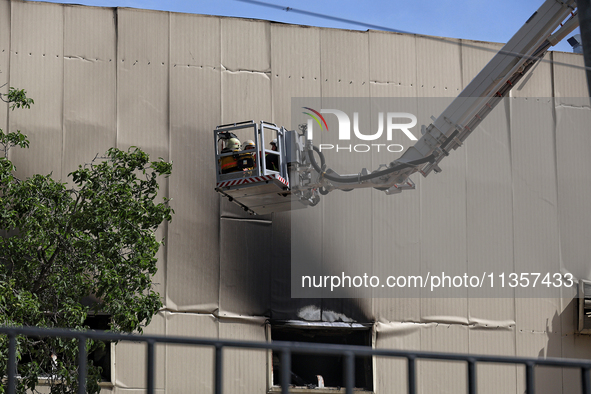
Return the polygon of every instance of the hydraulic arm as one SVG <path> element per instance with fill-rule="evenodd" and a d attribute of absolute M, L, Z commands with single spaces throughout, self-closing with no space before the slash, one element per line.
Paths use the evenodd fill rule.
<path fill-rule="evenodd" d="M 365 168 L 358 174 L 340 175 L 315 160 L 313 151 L 320 153 L 308 140 L 306 144 L 307 159 L 318 175 L 315 180 L 308 185 L 308 189 L 318 187 L 321 195 L 335 189 L 350 189 L 364 187 L 373 187 L 391 194 L 414 188 L 414 184 L 408 177 L 417 171 L 426 177 L 431 171 L 440 172 L 439 162 L 453 149 L 457 149 L 470 134 L 492 110 L 502 98 L 507 96 L 511 90 L 535 63 L 542 58 L 549 48 L 557 43 L 578 26 L 575 1 L 571 0 L 547 0 L 526 22 L 523 26 L 466 87 L 454 101 L 427 127 L 422 128 L 422 137 L 398 159 L 370 173 Z"/>

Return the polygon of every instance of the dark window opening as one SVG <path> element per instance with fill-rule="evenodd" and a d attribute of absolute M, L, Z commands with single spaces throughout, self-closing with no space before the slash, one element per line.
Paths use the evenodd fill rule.
<path fill-rule="evenodd" d="M 271 326 L 271 336 L 273 341 L 305 342 L 309 343 L 347 345 L 367 346 L 371 347 L 372 342 L 371 331 L 368 327 L 361 327 L 357 329 L 346 327 L 305 327 L 285 325 Z M 313 389 L 318 387 L 319 381 L 317 374 L 321 376 L 325 387 L 333 387 L 337 388 L 345 386 L 344 371 L 344 357 L 291 353 L 291 382 L 293 386 Z M 371 355 L 362 357 L 355 357 L 355 387 L 369 391 L 373 391 L 373 372 Z M 279 352 L 273 352 L 273 385 L 278 387 L 281 383 L 281 364 Z"/>
<path fill-rule="evenodd" d="M 111 382 L 111 341 L 101 341 L 105 346 L 100 346 L 96 349 L 88 354 L 88 360 L 92 361 L 93 365 L 97 366 L 101 368 L 101 381 L 106 382 Z M 109 330 L 110 316 L 111 315 L 101 314 L 90 315 L 89 313 L 84 323 L 87 326 L 92 330 Z"/>
<path fill-rule="evenodd" d="M 28 351 L 22 351 L 20 360 L 18 362 L 17 369 L 28 368 L 26 366 L 33 362 L 40 364 L 40 367 L 43 372 L 40 375 L 41 378 L 47 378 L 51 376 L 56 364 L 50 360 L 56 360 L 63 356 L 59 349 L 52 347 L 51 343 L 42 339 L 34 342 Z M 111 341 L 94 341 L 103 345 L 99 345 L 87 355 L 88 361 L 93 363 L 93 365 L 101 368 L 101 382 L 111 382 Z M 109 330 L 110 315 L 102 314 L 89 314 L 84 322 L 85 326 L 92 330 Z"/>

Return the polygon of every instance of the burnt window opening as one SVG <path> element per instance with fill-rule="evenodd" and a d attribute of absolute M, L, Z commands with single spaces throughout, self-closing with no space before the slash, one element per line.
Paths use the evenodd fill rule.
<path fill-rule="evenodd" d="M 288 324 L 271 325 L 271 341 L 304 342 L 308 343 L 341 345 L 372 346 L 372 332 L 370 327 L 359 325 L 355 327 L 325 324 L 321 323 L 317 326 L 296 326 Z M 312 389 L 317 388 L 319 383 L 318 374 L 322 377 L 324 387 L 336 388 L 345 387 L 345 377 L 344 373 L 345 361 L 344 356 L 329 356 L 314 354 L 307 354 L 291 353 L 291 386 Z M 373 365 L 371 356 L 356 356 L 355 361 L 355 388 L 373 392 Z M 272 386 L 280 386 L 282 380 L 281 373 L 281 357 L 280 352 L 272 352 Z"/>

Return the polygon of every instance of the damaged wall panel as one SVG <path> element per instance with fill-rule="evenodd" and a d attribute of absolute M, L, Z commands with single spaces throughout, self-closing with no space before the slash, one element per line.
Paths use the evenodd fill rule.
<path fill-rule="evenodd" d="M 204 148 L 212 146 L 212 130 L 221 122 L 220 37 L 220 18 L 171 13 L 170 90 L 175 93 L 170 95 L 170 157 L 174 164 L 172 175 L 169 179 L 170 193 L 174 198 L 172 205 L 176 212 L 184 212 L 175 216 L 168 228 L 168 255 L 166 304 L 169 309 L 179 311 L 207 312 L 211 313 L 219 307 L 219 249 L 211 246 L 219 244 L 219 195 L 212 190 L 215 180 L 215 164 L 212 150 Z"/>

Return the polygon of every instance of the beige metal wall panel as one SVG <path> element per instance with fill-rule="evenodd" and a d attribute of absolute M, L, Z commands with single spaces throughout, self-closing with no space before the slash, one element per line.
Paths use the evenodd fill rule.
<path fill-rule="evenodd" d="M 322 264 L 330 268 L 331 272 L 339 273 L 343 272 L 350 276 L 362 276 L 367 273 L 371 277 L 373 270 L 371 244 L 368 237 L 372 234 L 371 219 L 371 195 L 372 190 L 358 190 L 355 194 L 351 193 L 335 192 L 325 197 L 323 217 L 322 252 Z M 349 298 L 354 298 L 364 296 L 354 288 L 350 288 L 347 292 Z M 345 207 L 355 207 L 349 210 Z"/>
<path fill-rule="evenodd" d="M 533 68 L 528 71 L 527 75 L 520 80 L 510 93 L 510 97 L 534 98 L 545 97 L 553 97 L 552 74 L 552 66 L 551 62 L 553 53 L 551 52 L 544 56 L 544 61 L 536 63 Z"/>
<path fill-rule="evenodd" d="M 245 349 L 232 349 L 228 348 L 224 350 L 223 363 L 223 384 L 224 392 L 235 393 L 262 393 L 266 392 L 268 367 L 267 362 L 267 352 L 262 350 L 256 351 Z M 226 339 L 250 341 L 266 342 L 265 328 L 263 324 L 240 323 L 232 323 L 220 321 L 219 328 L 219 335 L 220 339 Z"/>
<path fill-rule="evenodd" d="M 468 302 L 470 316 L 483 319 L 515 321 L 515 311 L 511 292 L 499 299 L 490 299 L 481 297 L 497 297 L 501 294 L 499 286 L 491 289 L 489 275 L 493 274 L 493 278 L 499 284 L 498 274 L 513 272 L 513 193 L 511 179 L 511 150 L 509 130 L 509 98 L 497 105 L 493 111 L 478 127 L 466 141 L 465 145 L 454 153 L 465 150 L 467 161 L 466 177 L 467 221 L 466 227 L 468 272 L 479 277 L 485 273 L 487 284 L 484 288 L 471 289 L 467 292 L 471 297 Z"/>
<path fill-rule="evenodd" d="M 213 245 L 219 245 L 219 195 L 214 191 L 215 179 L 215 165 L 212 152 L 213 130 L 220 122 L 221 115 L 220 58 L 220 25 L 219 18 L 171 13 L 170 84 L 172 93 L 170 97 L 170 157 L 174 164 L 173 173 L 169 180 L 172 205 L 177 213 L 168 227 L 167 284 L 166 305 L 169 310 L 211 313 L 218 308 L 219 282 L 219 249 Z"/>
<path fill-rule="evenodd" d="M 115 394 L 147 394 L 147 389 L 131 389 L 114 387 L 113 391 L 109 391 L 107 392 L 112 392 Z M 166 393 L 166 390 L 160 389 L 155 389 L 154 392 L 158 394 L 162 394 Z M 103 392 L 101 389 L 101 393 Z"/>
<path fill-rule="evenodd" d="M 563 334 L 562 339 L 562 357 L 568 358 L 589 359 L 589 354 L 591 347 L 591 336 L 587 335 L 583 335 L 573 334 L 569 332 L 568 334 Z M 563 393 L 571 393 L 582 392 L 581 387 L 581 376 L 579 370 L 566 368 L 563 371 Z"/>
<path fill-rule="evenodd" d="M 552 112 L 552 99 L 543 99 L 511 98 L 510 102 L 511 106 L 511 134 L 513 194 L 514 251 L 515 273 L 539 272 L 544 273 L 553 273 L 560 272 L 559 242 L 554 131 Z M 550 299 L 524 299 L 524 292 L 532 289 L 516 288 L 516 322 L 518 330 L 544 331 L 548 323 L 546 318 L 554 315 L 560 308 L 560 293 L 558 289 L 541 289 L 547 297 L 557 297 Z"/>
<path fill-rule="evenodd" d="M 416 97 L 417 93 L 417 77 L 416 36 L 403 34 L 375 31 L 369 30 L 369 37 L 370 89 L 371 97 Z"/>
<path fill-rule="evenodd" d="M 558 98 L 557 101 L 568 100 L 568 104 L 557 103 L 555 110 L 556 122 L 556 147 L 558 182 L 558 216 L 560 235 L 560 250 L 563 268 L 568 272 L 573 273 L 576 278 L 591 279 L 591 272 L 588 262 L 588 257 L 591 252 L 591 246 L 586 235 L 590 232 L 591 222 L 591 210 L 589 210 L 589 196 L 591 192 L 591 176 L 588 171 L 582 170 L 591 164 L 591 159 L 588 153 L 588 148 L 591 144 L 588 129 L 579 125 L 588 125 L 591 120 L 591 110 L 588 106 L 589 98 Z"/>
<path fill-rule="evenodd" d="M 483 326 L 469 329 L 469 352 L 473 354 L 483 354 L 505 356 L 515 356 L 516 351 L 515 346 L 515 325 L 508 327 Z M 517 377 L 517 367 L 514 365 L 504 365 L 484 363 L 479 363 L 477 366 L 477 387 L 478 393 L 490 393 L 490 394 L 515 392 L 515 384 Z M 490 299 L 491 303 L 498 300 Z"/>
<path fill-rule="evenodd" d="M 371 193 L 372 205 L 372 238 L 371 236 L 374 273 L 383 280 L 390 276 L 426 275 L 426 272 L 420 272 L 420 253 L 421 243 L 416 241 L 420 238 L 420 205 L 419 192 L 415 190 L 406 191 L 400 194 L 389 196 L 382 192 L 373 189 Z M 416 293 L 409 289 L 409 293 L 415 293 L 414 298 L 390 297 L 373 299 L 373 315 L 375 319 L 385 318 L 391 321 L 421 321 L 421 300 Z M 374 169 L 377 163 L 374 159 Z"/>
<path fill-rule="evenodd" d="M 374 267 L 367 262 L 372 261 L 371 243 L 368 238 L 372 232 L 371 221 L 371 191 L 366 189 L 349 193 L 335 192 L 324 197 L 322 233 L 322 264 L 328 266 L 334 272 L 344 272 L 351 276 L 370 274 Z M 322 108 L 332 108 L 330 97 L 369 97 L 369 48 L 368 33 L 327 29 L 321 31 L 321 50 Z M 371 155 L 328 151 L 325 155 L 327 164 L 341 174 L 356 172 L 362 167 L 371 168 Z M 369 106 L 369 102 L 351 104 L 351 109 L 338 105 L 339 109 L 349 113 L 356 111 L 363 112 L 363 104 Z M 353 287 L 348 290 L 348 298 L 357 298 L 362 295 Z M 370 124 L 369 119 L 360 119 L 360 128 L 366 129 Z M 322 142 L 336 143 L 328 140 L 329 135 L 323 134 L 321 138 Z M 336 116 L 327 117 L 330 130 L 331 122 L 336 122 Z M 371 300 L 361 301 L 370 307 Z M 350 58 L 356 58 L 361 61 L 351 62 Z"/>
<path fill-rule="evenodd" d="M 454 152 L 441 163 L 442 172 L 438 174 L 431 174 L 425 179 L 421 180 L 420 189 L 420 206 L 421 272 L 440 275 L 442 271 L 450 275 L 446 270 L 455 269 L 454 275 L 460 275 L 467 271 L 467 218 L 466 159 L 467 149 L 460 148 Z M 438 321 L 442 318 L 463 322 L 467 320 L 467 292 L 455 292 L 453 299 L 434 298 L 432 293 L 427 289 L 422 291 L 421 315 L 425 321 Z M 430 121 L 425 119 L 430 113 L 437 117 L 445 107 L 443 100 L 425 102 L 425 106 L 430 108 L 419 109 L 419 124 L 430 124 Z"/>
<path fill-rule="evenodd" d="M 373 266 L 375 272 L 384 282 L 390 275 L 395 277 L 421 275 L 426 276 L 427 272 L 420 271 L 421 230 L 420 225 L 420 190 L 424 181 L 422 176 L 415 174 L 411 178 L 418 189 L 388 196 L 383 191 L 371 190 L 371 203 L 372 233 L 371 237 Z M 384 318 L 393 321 L 421 321 L 420 292 L 415 289 L 408 289 L 401 294 L 394 294 L 394 292 L 381 292 L 381 296 L 386 298 L 374 298 L 373 316 L 377 319 Z M 417 99 L 411 97 L 385 101 L 385 106 L 379 110 L 387 112 L 393 111 L 420 115 Z M 392 153 L 383 148 L 372 152 L 371 169 L 375 170 L 382 164 L 387 164 L 398 158 L 401 153 Z M 383 35 L 389 38 L 383 45 L 387 48 L 402 40 L 405 48 L 413 41 L 403 40 L 404 35 Z M 406 149 L 414 143 L 409 139 L 396 135 L 391 142 L 384 139 L 374 142 L 402 144 Z M 397 90 L 396 86 L 372 85 L 372 97 L 375 89 L 380 89 L 383 94 L 388 91 Z M 420 122 L 411 131 L 416 137 L 420 136 Z M 376 119 L 371 117 L 371 131 L 378 129 Z M 397 64 L 395 68 L 406 69 L 402 64 Z M 378 106 L 384 101 L 376 100 Z M 404 298 L 404 294 L 408 294 L 408 298 Z M 410 65 L 415 66 L 411 60 Z M 406 73 L 412 73 L 410 69 Z"/>
<path fill-rule="evenodd" d="M 2 81 L 0 90 L 0 94 L 4 94 L 8 93 L 9 87 L 12 86 L 10 83 L 10 52 L 11 30 L 11 4 L 9 0 L 1 0 L 0 3 L 0 81 Z M 0 129 L 6 132 L 8 131 L 7 127 L 8 105 L 3 103 L 0 107 Z"/>
<path fill-rule="evenodd" d="M 424 393 L 450 393 L 467 392 L 466 366 L 464 362 L 459 363 L 422 360 L 417 361 L 417 370 L 420 377 L 418 385 L 419 392 Z M 421 350 L 427 351 L 467 353 L 469 351 L 468 340 L 468 327 L 464 325 L 433 324 L 424 326 L 421 330 Z"/>
<path fill-rule="evenodd" d="M 234 123 L 249 120 L 253 120 L 257 122 L 271 118 L 272 114 L 272 100 L 271 96 L 272 92 L 269 72 L 233 71 L 223 71 L 221 76 L 222 80 L 222 124 Z"/>
<path fill-rule="evenodd" d="M 52 172 L 55 179 L 62 179 L 63 133 L 62 123 L 63 103 L 63 53 L 64 15 L 63 6 L 54 4 L 19 2 L 11 2 L 11 28 L 10 85 L 27 91 L 27 96 L 34 99 L 35 103 L 29 110 L 15 110 L 9 114 L 9 128 L 12 132 L 20 129 L 24 134 L 29 135 L 30 149 L 12 149 L 11 159 L 17 168 L 17 174 L 28 176 L 37 173 L 48 174 Z"/>
<path fill-rule="evenodd" d="M 170 13 L 170 38 L 171 36 L 170 58 L 172 66 L 182 68 L 183 66 L 194 67 L 201 69 L 210 69 L 220 71 L 221 60 L 220 41 L 220 17 L 204 15 L 198 15 L 175 13 Z M 219 106 L 219 101 L 212 98 L 211 101 L 215 103 Z M 199 103 L 203 105 L 208 104 L 204 102 Z M 193 107 L 196 111 L 200 108 Z"/>
<path fill-rule="evenodd" d="M 135 342 L 122 341 L 115 346 L 115 386 L 119 388 L 146 388 L 146 367 L 147 351 L 145 342 Z M 158 343 L 155 347 L 155 388 L 160 389 L 164 389 L 164 383 L 166 360 L 166 346 Z M 149 326 L 144 329 L 144 334 L 157 335 L 165 335 L 166 331 L 166 318 L 164 312 L 160 312 L 154 316 Z"/>
<path fill-rule="evenodd" d="M 333 29 L 322 29 L 320 33 L 320 43 L 321 53 L 320 57 L 321 67 L 322 97 L 369 97 L 369 33 L 365 32 L 350 31 Z M 358 60 L 353 62 L 352 58 Z"/>
<path fill-rule="evenodd" d="M 252 120 L 256 122 L 263 120 L 270 120 L 272 116 L 272 93 L 270 75 L 270 23 L 240 19 L 222 18 L 221 27 L 222 95 L 222 123 L 231 123 Z"/>
<path fill-rule="evenodd" d="M 273 104 L 273 122 L 290 130 L 293 126 L 291 122 L 291 97 L 321 97 L 320 70 L 320 28 L 279 24 L 271 24 L 271 57 L 272 71 L 271 76 Z"/>
<path fill-rule="evenodd" d="M 62 168 L 64 176 L 90 161 L 98 154 L 102 156 L 109 148 L 116 146 L 117 142 L 116 105 L 117 101 L 116 84 L 116 45 L 115 14 L 112 9 L 68 6 L 64 8 L 64 121 L 64 145 Z"/>
<path fill-rule="evenodd" d="M 588 86 L 584 70 L 584 62 L 582 54 L 574 54 L 559 52 L 552 52 L 552 59 L 554 62 L 552 67 L 554 86 L 554 97 L 558 98 L 558 102 L 564 103 L 572 97 L 583 98 L 589 98 Z"/>
<path fill-rule="evenodd" d="M 425 324 L 407 323 L 378 323 L 375 349 L 420 350 L 421 336 L 421 330 L 425 329 Z M 408 377 L 407 360 L 387 357 L 375 357 L 375 367 L 374 371 L 375 383 L 374 391 L 377 393 L 403 393 L 408 392 Z M 417 380 L 422 380 L 423 376 L 419 375 Z"/>
<path fill-rule="evenodd" d="M 533 332 L 530 330 L 517 330 L 516 335 L 517 356 L 546 358 L 547 357 L 561 357 L 561 338 L 559 333 L 541 332 Z M 535 372 L 535 392 L 546 394 L 568 392 L 563 389 L 562 384 L 563 376 L 562 369 L 549 367 L 536 367 Z M 521 393 L 525 391 L 525 371 L 523 367 L 518 367 L 517 371 L 517 392 Z"/>
<path fill-rule="evenodd" d="M 167 161 L 169 157 L 169 13 L 127 9 L 117 9 L 118 26 L 117 35 L 117 95 L 118 125 L 117 146 L 122 149 L 132 146 L 139 146 L 154 158 L 161 157 Z"/>
<path fill-rule="evenodd" d="M 214 381 L 213 374 L 215 362 L 215 352 L 213 348 L 209 347 L 166 345 L 166 391 L 170 393 L 210 393 L 214 391 Z M 171 336 L 179 336 L 196 337 L 217 339 L 219 335 L 218 320 L 210 315 L 202 315 L 187 313 L 166 313 L 167 328 L 166 335 Z"/>
<path fill-rule="evenodd" d="M 220 221 L 220 289 L 219 302 L 220 308 L 219 317 L 238 315 L 253 316 L 266 316 L 270 308 L 271 254 L 272 227 L 270 222 L 255 220 L 222 219 Z"/>
<path fill-rule="evenodd" d="M 503 46 L 503 44 L 485 42 L 468 40 L 460 40 L 461 44 L 461 55 L 462 89 L 466 87 L 471 81 L 486 65 Z"/>
<path fill-rule="evenodd" d="M 420 97 L 455 97 L 460 93 L 463 87 L 461 69 L 461 51 L 460 40 L 446 38 L 434 37 L 417 36 L 416 40 L 417 66 L 417 95 Z M 434 63 L 438 66 L 433 67 Z"/>
<path fill-rule="evenodd" d="M 221 39 L 222 64 L 225 70 L 233 72 L 245 71 L 269 73 L 271 69 L 270 22 L 235 18 L 221 18 L 222 40 Z"/>
<path fill-rule="evenodd" d="M 154 159 L 161 158 L 169 160 L 169 13 L 127 9 L 117 9 L 117 148 L 126 149 L 131 146 L 139 146 Z M 158 254 L 158 272 L 153 281 L 159 284 L 155 289 L 165 295 L 166 271 L 166 251 L 162 247 Z M 160 190 L 163 195 L 168 195 L 168 180 L 162 180 L 160 184 Z M 157 235 L 160 239 L 167 234 L 167 224 L 159 229 Z"/>
<path fill-rule="evenodd" d="M 591 344 L 591 336 L 587 335 L 580 335 L 577 333 L 578 327 L 578 306 L 577 289 L 562 289 L 562 308 L 559 313 L 561 322 L 561 353 L 560 357 L 567 358 L 572 358 L 589 359 Z M 570 368 L 564 368 L 562 371 L 562 385 L 564 393 L 573 393 L 582 391 L 581 386 L 580 371 Z"/>
<path fill-rule="evenodd" d="M 321 299 L 291 298 L 292 252 L 292 245 L 299 245 L 296 247 L 304 249 L 317 258 L 321 253 L 321 217 L 311 209 L 303 209 L 289 212 L 274 213 L 272 225 L 271 272 L 271 307 L 270 318 L 277 320 L 295 320 L 303 318 L 301 311 L 308 306 L 308 310 L 321 309 Z"/>

